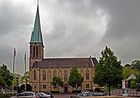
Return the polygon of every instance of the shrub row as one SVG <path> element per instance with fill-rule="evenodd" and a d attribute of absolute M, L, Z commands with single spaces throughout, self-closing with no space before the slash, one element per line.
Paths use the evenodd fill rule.
<path fill-rule="evenodd" d="M 0 98 L 9 98 L 13 95 L 10 94 L 0 94 Z"/>

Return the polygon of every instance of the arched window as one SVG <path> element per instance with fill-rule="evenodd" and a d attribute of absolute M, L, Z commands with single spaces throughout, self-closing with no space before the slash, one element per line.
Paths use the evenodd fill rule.
<path fill-rule="evenodd" d="M 38 57 L 38 46 L 36 46 L 36 57 Z"/>
<path fill-rule="evenodd" d="M 33 57 L 35 57 L 35 46 L 33 46 Z"/>
<path fill-rule="evenodd" d="M 86 80 L 89 80 L 89 71 L 90 70 L 86 69 Z"/>
<path fill-rule="evenodd" d="M 67 81 L 68 79 L 68 73 L 66 69 L 64 71 L 64 81 Z"/>
<path fill-rule="evenodd" d="M 57 71 L 55 70 L 53 70 L 53 77 L 57 77 Z"/>
<path fill-rule="evenodd" d="M 43 75 L 43 80 L 46 80 L 46 71 L 44 69 L 42 73 Z"/>
<path fill-rule="evenodd" d="M 34 70 L 34 80 L 36 80 L 36 70 Z"/>

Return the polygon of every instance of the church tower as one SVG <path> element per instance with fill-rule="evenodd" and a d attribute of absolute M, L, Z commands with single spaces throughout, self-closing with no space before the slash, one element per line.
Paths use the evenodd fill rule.
<path fill-rule="evenodd" d="M 44 57 L 44 48 L 42 35 L 41 28 L 40 20 L 39 9 L 39 3 L 37 6 L 36 16 L 35 19 L 34 26 L 31 37 L 30 42 L 30 54 L 29 63 L 30 67 L 32 67 L 34 62 L 37 61 L 42 61 Z"/>

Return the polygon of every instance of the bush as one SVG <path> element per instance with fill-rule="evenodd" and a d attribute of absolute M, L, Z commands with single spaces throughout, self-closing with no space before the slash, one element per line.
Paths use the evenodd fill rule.
<path fill-rule="evenodd" d="M 140 91 L 140 83 L 137 83 L 136 87 L 137 85 L 137 91 Z"/>
<path fill-rule="evenodd" d="M 72 93 L 81 93 L 81 90 L 73 90 Z"/>
<path fill-rule="evenodd" d="M 136 81 L 135 80 L 131 80 L 130 84 L 130 88 L 133 89 L 137 88 L 136 87 Z"/>
<path fill-rule="evenodd" d="M 10 98 L 12 96 L 9 94 L 0 94 L 0 98 Z"/>
<path fill-rule="evenodd" d="M 56 94 L 60 93 L 60 91 L 51 91 L 51 93 Z"/>

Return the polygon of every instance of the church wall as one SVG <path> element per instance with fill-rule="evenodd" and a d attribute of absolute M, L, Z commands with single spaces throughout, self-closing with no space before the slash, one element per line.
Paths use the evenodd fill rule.
<path fill-rule="evenodd" d="M 65 84 L 68 84 L 68 80 L 70 75 L 70 69 L 72 68 L 39 68 L 41 69 L 37 68 L 31 68 L 30 71 L 30 84 L 32 85 L 33 89 L 33 91 L 38 91 L 40 89 L 40 90 L 45 92 L 46 91 L 53 91 L 57 89 L 55 88 L 51 85 L 51 84 L 54 73 L 53 74 L 54 70 L 57 72 L 57 76 L 61 76 L 60 77 Z M 86 90 L 84 89 L 91 90 L 93 87 L 93 75 L 94 71 L 93 67 L 86 67 L 88 68 L 80 67 L 82 68 L 78 68 L 78 70 L 82 76 L 84 80 L 83 79 L 82 87 L 78 89 L 81 90 L 79 89 Z M 43 70 L 47 71 L 46 72 L 46 80 L 43 80 Z M 65 70 L 66 70 L 68 74 L 67 77 L 67 81 L 64 80 L 64 78 Z M 86 72 L 87 68 L 89 71 L 89 78 L 87 81 L 86 76 Z M 34 80 L 34 70 L 36 70 L 37 74 L 36 80 Z M 69 92 L 72 92 L 70 91 L 75 90 L 75 88 L 69 87 L 68 88 Z M 58 88 L 62 91 L 60 92 L 63 92 L 63 88 Z M 40 88 L 39 87 L 40 84 Z"/>

